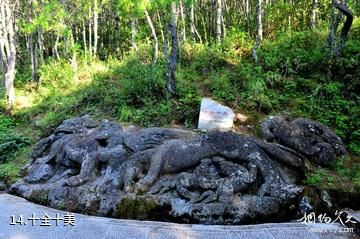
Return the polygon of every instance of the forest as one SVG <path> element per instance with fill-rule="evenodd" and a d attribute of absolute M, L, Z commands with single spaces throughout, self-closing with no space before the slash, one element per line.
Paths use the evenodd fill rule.
<path fill-rule="evenodd" d="M 236 126 L 239 130 L 246 128 L 249 133 L 257 135 L 259 121 L 270 115 L 282 115 L 290 118 L 303 117 L 317 120 L 335 131 L 345 142 L 350 156 L 339 159 L 331 169 L 315 168 L 307 175 L 305 183 L 331 189 L 360 190 L 360 0 L 305 0 L 301 1 L 289 0 L 131 0 L 0 0 L 0 60 L 1 72 L 0 105 L 0 181 L 10 184 L 15 181 L 32 148 L 40 138 L 47 135 L 63 120 L 73 116 L 89 114 L 98 119 L 109 118 L 125 123 L 148 127 L 152 126 L 196 128 L 201 97 L 210 97 L 229 106 L 237 112 L 249 116 L 245 126 L 239 121 Z"/>

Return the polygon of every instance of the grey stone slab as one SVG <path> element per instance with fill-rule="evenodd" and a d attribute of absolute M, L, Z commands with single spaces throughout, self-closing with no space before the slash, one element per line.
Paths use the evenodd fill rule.
<path fill-rule="evenodd" d="M 189 238 L 192 239 L 230 239 L 230 237 L 226 230 L 218 230 L 216 231 L 189 231 Z"/>
<path fill-rule="evenodd" d="M 147 239 L 188 239 L 188 232 L 185 230 L 180 229 L 172 227 L 165 228 L 161 227 L 150 228 L 149 233 Z"/>
<path fill-rule="evenodd" d="M 335 232 L 325 232 L 315 233 L 319 239 L 360 239 L 360 236 L 354 233 L 346 232 L 337 231 Z"/>
<path fill-rule="evenodd" d="M 67 236 L 67 238 L 72 239 L 84 238 L 91 239 L 97 239 L 104 238 L 111 226 L 112 225 L 101 223 L 92 222 L 85 220 L 81 223 L 76 223 L 76 224 L 71 231 Z"/>
<path fill-rule="evenodd" d="M 108 232 L 104 238 L 109 239 L 143 239 L 147 238 L 147 236 L 149 232 L 149 228 L 147 227 L 140 227 L 142 226 L 133 227 L 116 225 L 115 226 L 111 226 Z"/>
<path fill-rule="evenodd" d="M 242 239 L 275 239 L 272 234 L 265 229 L 266 230 L 259 230 L 253 229 L 255 230 L 243 230 L 235 231 L 229 230 L 228 232 L 231 238 Z M 288 237 L 288 239 L 292 238 L 290 237 Z"/>
<path fill-rule="evenodd" d="M 113 239 L 149 239 L 202 239 L 224 239 L 289 239 L 309 239 L 360 239 L 355 233 L 345 232 L 342 225 L 338 223 L 331 224 L 319 223 L 312 224 L 290 223 L 275 223 L 251 225 L 231 226 L 199 225 L 187 225 L 172 223 L 128 220 L 108 218 L 75 214 L 75 226 L 64 226 L 61 220 L 59 226 L 52 225 L 48 227 L 39 226 L 40 221 L 36 221 L 36 225 L 32 226 L 31 221 L 27 220 L 34 212 L 36 216 L 40 216 L 46 213 L 53 218 L 57 212 L 62 217 L 67 213 L 62 211 L 41 206 L 27 201 L 21 198 L 5 194 L 0 194 L 0 239 L 7 239 L 12 238 L 23 239 L 61 239 L 66 238 L 83 239 L 89 239 L 93 238 L 100 239 L 106 238 Z M 11 220 L 10 215 L 22 216 L 27 225 L 10 225 Z"/>
<path fill-rule="evenodd" d="M 317 239 L 316 235 L 313 233 L 312 233 L 305 228 L 290 228 L 288 229 L 284 228 L 281 228 L 277 229 L 268 229 L 268 231 L 272 234 L 274 238 L 279 239 L 290 239 L 288 238 L 295 239 L 305 239 L 303 238 L 312 239 Z"/>
<path fill-rule="evenodd" d="M 6 238 L 25 238 L 30 239 L 28 238 L 44 239 L 55 238 L 53 239 L 62 238 L 66 238 L 66 237 L 71 230 L 72 229 L 66 229 L 54 227 L 40 227 L 36 226 L 32 227 L 24 226 L 25 227 L 20 227 L 14 228 L 10 232 L 10 230 L 5 231 Z"/>
<path fill-rule="evenodd" d="M 317 236 L 317 238 L 322 239 L 360 239 L 360 237 L 354 233 L 352 233 L 350 228 L 347 228 L 342 225 L 338 223 L 318 223 L 316 224 L 307 224 L 308 228 L 308 230 Z"/>

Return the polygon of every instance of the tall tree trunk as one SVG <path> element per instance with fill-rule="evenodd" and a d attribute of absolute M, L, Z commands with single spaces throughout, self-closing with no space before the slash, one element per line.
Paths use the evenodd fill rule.
<path fill-rule="evenodd" d="M 190 33 L 191 39 L 194 43 L 195 41 L 195 27 L 194 10 L 194 0 L 192 2 L 191 0 L 190 7 Z"/>
<path fill-rule="evenodd" d="M 195 25 L 195 21 L 194 6 L 194 1 L 195 0 L 191 1 L 190 10 L 190 32 L 192 40 L 193 41 L 195 42 L 196 40 L 195 41 L 195 36 L 197 36 L 200 42 L 201 43 L 202 43 L 202 39 Z"/>
<path fill-rule="evenodd" d="M 43 31 L 41 27 L 39 27 L 37 33 L 37 37 L 39 49 L 40 64 L 38 65 L 41 65 L 44 61 L 44 51 L 45 49 L 44 44 L 44 40 Z"/>
<path fill-rule="evenodd" d="M 186 41 L 186 31 L 185 16 L 183 7 L 183 3 L 182 0 L 180 0 L 179 5 L 180 9 L 181 25 L 181 36 L 180 38 L 184 44 Z"/>
<path fill-rule="evenodd" d="M 58 60 L 60 60 L 60 57 L 58 51 L 58 47 L 59 37 L 60 37 L 58 33 L 56 33 L 56 37 L 54 45 L 54 49 L 53 47 L 55 56 L 57 59 Z"/>
<path fill-rule="evenodd" d="M 2 21 L 1 27 L 0 46 L 0 54 L 1 66 L 3 74 L 3 81 L 2 85 L 4 86 L 8 107 L 12 109 L 15 99 L 15 95 L 14 82 L 15 76 L 16 54 L 16 28 L 15 13 L 16 3 L 8 0 L 2 0 L 0 3 L 0 18 Z"/>
<path fill-rule="evenodd" d="M 249 38 L 250 36 L 251 31 L 250 28 L 250 11 L 249 0 L 245 0 L 245 11 L 246 25 L 248 36 Z"/>
<path fill-rule="evenodd" d="M 89 39 L 88 44 L 89 42 L 89 47 L 90 63 L 92 60 L 93 55 L 92 46 L 92 22 L 91 20 L 92 16 L 91 12 L 91 8 L 90 5 L 88 10 L 89 12 L 89 18 L 88 29 L 89 27 L 88 31 Z"/>
<path fill-rule="evenodd" d="M 156 12 L 157 16 L 157 18 L 160 30 L 161 38 L 162 38 L 162 42 L 164 42 L 165 41 L 164 36 L 163 25 L 162 27 L 161 18 L 159 13 L 157 10 L 157 14 Z"/>
<path fill-rule="evenodd" d="M 84 63 L 87 64 L 87 48 L 86 35 L 86 31 L 85 22 L 83 19 L 82 24 L 82 36 L 83 40 L 84 56 Z"/>
<path fill-rule="evenodd" d="M 335 4 L 336 0 L 333 0 L 331 5 L 330 12 L 330 22 L 329 31 L 329 35 L 327 39 L 327 48 L 329 51 L 329 53 L 330 57 L 334 56 L 336 51 L 337 46 L 336 41 L 335 32 L 336 34 L 335 26 L 336 22 L 335 9 Z"/>
<path fill-rule="evenodd" d="M 5 54 L 5 43 L 3 39 L 0 39 L 0 68 L 2 73 L 1 78 L 0 99 L 1 98 L 6 94 L 5 85 L 5 75 L 7 68 L 7 62 Z M 2 16 L 1 14 L 0 16 Z"/>
<path fill-rule="evenodd" d="M 226 37 L 226 26 L 224 17 L 222 15 L 222 25 L 223 35 L 223 39 L 227 38 Z"/>
<path fill-rule="evenodd" d="M 136 52 L 138 49 L 136 42 L 136 18 L 132 16 L 131 19 L 131 23 L 130 21 L 131 27 L 130 25 L 131 29 L 131 43 L 132 47 Z"/>
<path fill-rule="evenodd" d="M 70 62 L 71 62 L 71 66 L 73 73 L 74 77 L 73 77 L 75 81 L 77 78 L 78 69 L 77 62 L 77 53 L 75 47 L 74 37 L 72 33 L 72 31 L 71 30 L 70 37 L 70 41 L 72 56 Z"/>
<path fill-rule="evenodd" d="M 258 0 L 257 11 L 257 31 L 255 45 L 253 49 L 253 57 L 255 62 L 258 63 L 257 50 L 259 47 L 263 37 L 262 20 L 262 0 Z"/>
<path fill-rule="evenodd" d="M 217 9 L 216 26 L 216 41 L 219 42 L 221 41 L 221 33 L 222 25 L 221 27 L 222 19 L 222 0 L 217 0 Z"/>
<path fill-rule="evenodd" d="M 33 33 L 30 33 L 29 36 L 29 52 L 31 60 L 31 82 L 33 82 L 33 83 L 37 81 L 36 76 L 36 62 L 34 48 Z"/>
<path fill-rule="evenodd" d="M 154 26 L 150 17 L 147 10 L 146 11 L 146 8 L 144 12 L 148 23 L 151 29 L 154 40 L 154 56 L 153 63 L 156 64 L 158 56 L 158 40 Z"/>
<path fill-rule="evenodd" d="M 318 0 L 313 0 L 312 3 L 312 7 L 310 17 L 310 27 L 311 29 L 315 29 L 317 25 L 317 20 L 318 4 Z"/>
<path fill-rule="evenodd" d="M 347 38 L 348 33 L 350 30 L 353 20 L 353 15 L 352 13 L 346 5 L 342 3 L 337 2 L 336 1 L 335 6 L 340 12 L 346 16 L 346 19 L 343 26 L 341 31 L 340 36 L 339 46 L 337 50 L 337 54 L 340 54 L 342 50 L 345 45 L 345 42 Z"/>
<path fill-rule="evenodd" d="M 176 69 L 177 63 L 178 45 L 177 28 L 176 3 L 172 1 L 171 6 L 171 18 L 170 22 L 171 42 L 171 47 L 170 60 L 167 56 L 167 64 L 168 68 L 167 75 L 167 81 L 166 88 L 169 93 L 174 96 L 177 94 L 176 91 Z"/>
<path fill-rule="evenodd" d="M 94 23 L 94 47 L 93 56 L 95 60 L 96 58 L 97 51 L 98 39 L 98 11 L 97 0 L 94 0 L 94 11 L 93 15 L 94 21 L 93 19 Z"/>
<path fill-rule="evenodd" d="M 29 48 L 28 48 L 31 60 L 31 81 L 32 83 L 37 81 L 36 78 L 36 61 L 35 57 L 36 57 L 34 50 L 34 33 L 30 31 L 28 41 L 29 39 Z M 33 8 L 32 4 L 32 0 L 29 0 L 28 3 L 28 20 L 31 25 L 32 23 L 32 8 Z"/>

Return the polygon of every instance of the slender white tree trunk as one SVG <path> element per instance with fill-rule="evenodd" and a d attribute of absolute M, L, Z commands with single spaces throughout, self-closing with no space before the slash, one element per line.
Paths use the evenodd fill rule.
<path fill-rule="evenodd" d="M 3 74 L 3 84 L 7 101 L 8 107 L 11 108 L 13 107 L 15 99 L 15 95 L 14 82 L 15 76 L 16 54 L 16 36 L 15 7 L 16 7 L 14 2 L 6 0 L 2 0 L 0 3 L 0 17 L 2 24 L 1 24 L 0 47 L 0 54 L 1 66 Z"/>
<path fill-rule="evenodd" d="M 194 43 L 195 41 L 195 26 L 194 11 L 194 5 L 193 1 L 191 1 L 190 10 L 190 33 L 191 39 Z"/>
<path fill-rule="evenodd" d="M 222 27 L 221 29 L 222 17 L 222 0 L 217 0 L 217 9 L 216 26 L 216 41 L 219 42 L 221 41 L 221 31 Z"/>
<path fill-rule="evenodd" d="M 154 40 L 154 56 L 153 63 L 156 64 L 158 56 L 158 40 L 155 29 L 149 14 L 148 15 L 148 10 L 147 12 L 146 8 L 144 12 L 148 23 L 151 29 Z"/>
<path fill-rule="evenodd" d="M 183 5 L 183 4 L 182 0 L 180 0 L 179 5 L 180 9 L 181 25 L 181 38 L 183 43 L 187 42 L 186 41 L 186 32 L 185 15 Z"/>
<path fill-rule="evenodd" d="M 36 57 L 34 47 L 35 42 L 34 39 L 34 33 L 30 31 L 28 41 L 29 39 L 29 48 L 28 48 L 31 60 L 31 82 L 36 82 Z M 28 3 L 28 20 L 31 24 L 32 22 L 32 0 L 29 0 Z"/>
<path fill-rule="evenodd" d="M 45 51 L 44 40 L 43 32 L 42 28 L 39 27 L 37 32 L 38 36 L 37 35 L 38 39 L 39 53 L 40 60 L 40 64 L 38 65 L 41 65 L 44 61 L 44 49 Z"/>
<path fill-rule="evenodd" d="M 313 0 L 312 3 L 312 7 L 310 17 L 310 27 L 311 29 L 315 29 L 317 24 L 317 20 L 318 4 L 318 0 Z"/>
<path fill-rule="evenodd" d="M 60 58 L 58 51 L 58 47 L 59 37 L 60 37 L 58 33 L 56 33 L 56 37 L 54 47 L 54 53 L 58 61 Z"/>
<path fill-rule="evenodd" d="M 257 11 L 257 31 L 255 45 L 253 49 L 253 56 L 254 60 L 257 64 L 258 61 L 257 52 L 257 50 L 259 47 L 263 37 L 262 20 L 262 0 L 258 0 Z"/>
<path fill-rule="evenodd" d="M 138 49 L 136 42 L 136 18 L 132 16 L 131 19 L 131 23 L 130 21 L 131 27 L 131 43 L 132 47 L 136 52 Z"/>
<path fill-rule="evenodd" d="M 93 18 L 94 24 L 94 47 L 93 56 L 96 60 L 97 49 L 98 41 L 98 11 L 97 0 L 94 0 L 94 15 L 93 13 L 94 20 Z"/>
<path fill-rule="evenodd" d="M 162 37 L 162 42 L 163 42 L 165 41 L 163 27 L 161 22 L 161 18 L 159 13 L 157 10 L 156 16 L 157 14 L 157 19 L 159 24 L 161 39 Z"/>
<path fill-rule="evenodd" d="M 84 63 L 87 64 L 87 48 L 86 33 L 86 29 L 84 19 L 82 22 L 82 36 L 83 40 L 84 56 Z"/>
<path fill-rule="evenodd" d="M 70 40 L 72 54 L 71 61 L 71 65 L 73 72 L 74 76 L 74 80 L 78 79 L 77 78 L 78 69 L 77 62 L 77 53 L 75 47 L 74 37 L 71 31 Z"/>
<path fill-rule="evenodd" d="M 88 40 L 89 45 L 89 49 L 90 61 L 92 61 L 93 54 L 92 47 L 92 25 L 91 16 L 92 16 L 91 12 L 91 8 L 90 5 L 88 10 L 89 12 L 89 21 L 88 26 L 89 30 L 88 28 L 89 35 L 88 33 L 89 37 L 89 42 Z"/>
<path fill-rule="evenodd" d="M 36 70 L 35 57 L 34 48 L 33 33 L 30 33 L 29 38 L 29 50 L 31 61 L 31 82 L 35 82 L 36 80 Z"/>

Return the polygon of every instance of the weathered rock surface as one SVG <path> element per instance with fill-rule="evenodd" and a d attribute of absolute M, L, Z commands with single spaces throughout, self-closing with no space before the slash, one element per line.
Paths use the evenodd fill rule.
<path fill-rule="evenodd" d="M 88 116 L 83 116 L 64 121 L 50 136 L 40 141 L 32 152 L 32 161 L 27 167 L 28 175 L 12 186 L 10 192 L 31 200 L 62 209 L 89 214 L 142 219 L 170 220 L 180 222 L 198 222 L 210 224 L 240 224 L 250 222 L 270 221 L 286 219 L 295 211 L 299 209 L 299 204 L 302 197 L 302 188 L 296 185 L 304 173 L 304 158 L 298 148 L 291 149 L 282 145 L 265 142 L 256 138 L 229 132 L 216 132 L 198 133 L 178 129 L 152 128 L 141 129 L 133 126 L 125 128 L 116 123 L 104 120 L 98 124 Z"/>
<path fill-rule="evenodd" d="M 261 125 L 262 138 L 270 142 L 277 142 L 296 151 L 309 159 L 322 166 L 329 166 L 338 156 L 346 155 L 346 149 L 344 144 L 340 138 L 333 133 L 330 129 L 315 121 L 303 118 L 299 118 L 292 121 L 289 121 L 281 117 L 275 116 L 277 117 L 270 117 L 265 121 Z"/>

